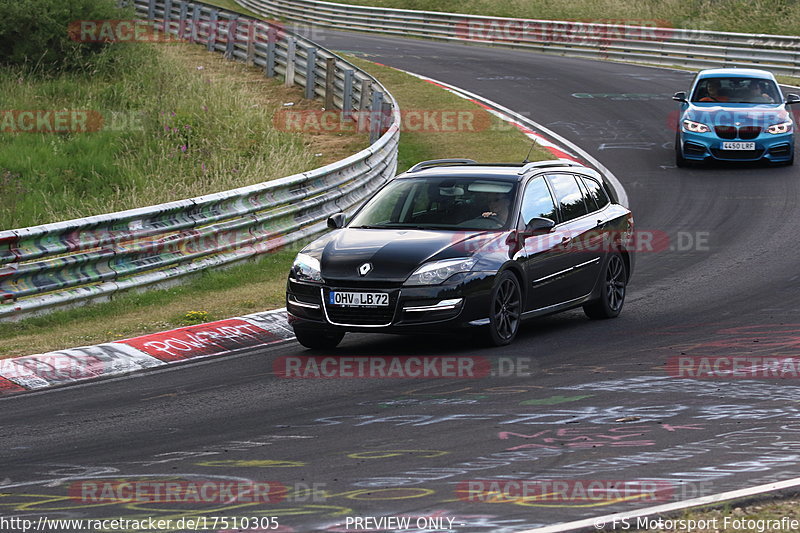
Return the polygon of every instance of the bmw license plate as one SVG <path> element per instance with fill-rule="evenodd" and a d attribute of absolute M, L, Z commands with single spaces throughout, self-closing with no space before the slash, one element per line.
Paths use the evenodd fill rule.
<path fill-rule="evenodd" d="M 755 142 L 722 142 L 722 150 L 741 151 L 748 151 L 755 150 Z"/>
<path fill-rule="evenodd" d="M 329 295 L 329 305 L 352 307 L 384 307 L 389 305 L 388 293 L 354 292 L 331 291 Z"/>

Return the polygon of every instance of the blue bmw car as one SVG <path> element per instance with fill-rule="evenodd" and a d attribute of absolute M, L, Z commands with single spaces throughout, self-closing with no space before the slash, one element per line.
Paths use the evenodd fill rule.
<path fill-rule="evenodd" d="M 787 106 L 800 102 L 800 96 L 791 93 L 784 97 L 773 75 L 765 70 L 737 68 L 706 69 L 698 73 L 693 81 L 689 95 L 685 92 L 678 92 L 672 97 L 681 104 L 675 141 L 676 165 L 683 168 L 694 162 L 717 161 L 765 161 L 776 164 L 792 165 L 794 161 L 794 122 Z"/>

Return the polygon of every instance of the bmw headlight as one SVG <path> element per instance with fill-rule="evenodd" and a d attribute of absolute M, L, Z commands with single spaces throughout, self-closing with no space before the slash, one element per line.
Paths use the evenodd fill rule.
<path fill-rule="evenodd" d="M 468 272 L 476 265 L 476 259 L 472 258 L 458 258 L 432 262 L 426 264 L 418 268 L 408 279 L 405 284 L 408 285 L 434 285 L 439 284 L 456 274 Z"/>
<path fill-rule="evenodd" d="M 291 274 L 296 280 L 303 281 L 322 282 L 320 261 L 313 257 L 303 253 L 299 253 L 296 257 L 291 270 Z"/>
<path fill-rule="evenodd" d="M 702 133 L 709 132 L 710 128 L 705 124 L 686 119 L 683 122 L 683 127 L 688 131 L 696 133 Z"/>
<path fill-rule="evenodd" d="M 776 124 L 769 126 L 766 131 L 771 134 L 782 134 L 789 133 L 792 129 L 792 122 L 787 121 L 782 123 Z"/>

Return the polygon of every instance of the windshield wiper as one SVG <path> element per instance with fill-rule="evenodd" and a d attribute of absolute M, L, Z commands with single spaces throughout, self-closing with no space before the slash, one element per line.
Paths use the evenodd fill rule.
<path fill-rule="evenodd" d="M 442 226 L 420 225 L 394 224 L 385 224 L 383 225 L 366 225 L 352 226 L 352 228 L 357 229 L 407 229 L 420 230 L 443 229 L 447 229 Z"/>

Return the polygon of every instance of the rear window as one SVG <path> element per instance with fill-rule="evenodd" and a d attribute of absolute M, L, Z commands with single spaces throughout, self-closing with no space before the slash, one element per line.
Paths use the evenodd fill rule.
<path fill-rule="evenodd" d="M 589 177 L 581 176 L 581 179 L 587 191 L 587 201 L 591 209 L 593 203 L 598 210 L 603 208 L 611 202 L 599 182 Z"/>
<path fill-rule="evenodd" d="M 576 180 L 576 177 L 570 174 L 553 174 L 548 176 L 557 200 L 562 217 L 562 223 L 580 217 L 589 213 L 584 202 L 583 193 Z"/>

